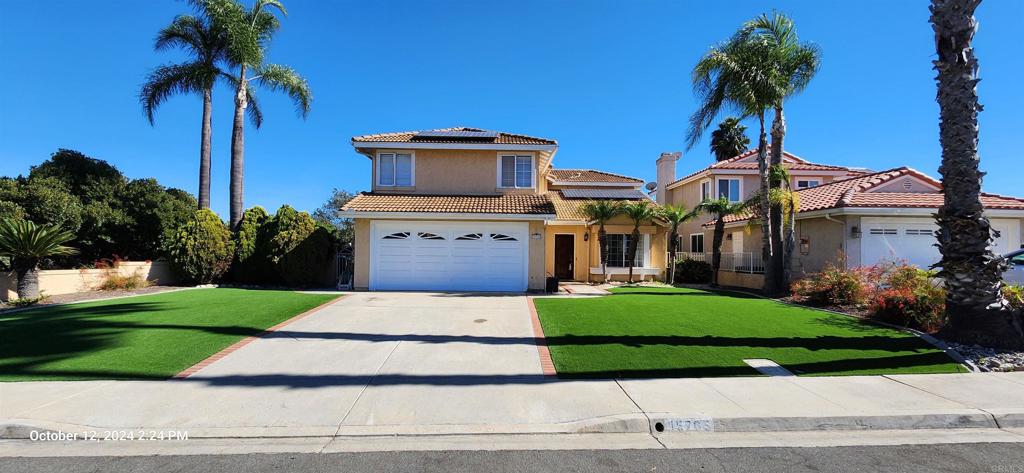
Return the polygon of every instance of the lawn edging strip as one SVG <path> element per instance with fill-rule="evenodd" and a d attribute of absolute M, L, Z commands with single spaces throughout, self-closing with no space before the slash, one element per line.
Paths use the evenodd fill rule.
<path fill-rule="evenodd" d="M 313 308 L 292 317 L 266 329 L 258 334 L 246 337 L 225 348 L 184 370 L 174 375 L 169 379 L 180 379 L 187 378 L 204 368 L 256 340 L 272 333 L 292 323 L 314 314 L 324 308 L 348 296 L 342 295 L 338 297 L 325 302 Z"/>
<path fill-rule="evenodd" d="M 538 352 L 541 368 L 544 376 L 557 376 L 544 333 L 534 302 L 533 297 L 527 297 L 527 303 L 530 313 L 535 342 Z"/>

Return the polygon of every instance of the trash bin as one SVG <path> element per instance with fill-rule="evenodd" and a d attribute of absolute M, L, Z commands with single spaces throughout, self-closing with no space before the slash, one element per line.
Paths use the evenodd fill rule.
<path fill-rule="evenodd" d="M 558 293 L 559 279 L 556 277 L 548 277 L 546 280 L 546 292 L 551 293 Z"/>

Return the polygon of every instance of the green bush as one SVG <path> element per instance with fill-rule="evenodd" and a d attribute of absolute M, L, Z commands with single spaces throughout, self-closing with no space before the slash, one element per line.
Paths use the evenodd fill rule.
<path fill-rule="evenodd" d="M 692 283 L 701 284 L 711 282 L 712 274 L 712 269 L 710 264 L 706 262 L 689 259 L 683 259 L 676 262 L 675 275 L 675 283 Z"/>
<path fill-rule="evenodd" d="M 199 284 L 208 284 L 220 278 L 229 268 L 234 255 L 234 244 L 231 233 L 217 215 L 209 210 L 203 209 L 195 212 L 191 218 L 175 231 L 165 242 L 165 249 L 173 268 L 187 281 Z"/>
<path fill-rule="evenodd" d="M 1024 311 L 1024 285 L 1011 285 L 1003 286 L 1003 295 L 1012 309 L 1020 312 Z"/>
<path fill-rule="evenodd" d="M 234 261 L 228 277 L 232 281 L 248 284 L 277 284 L 280 280 L 270 259 L 271 216 L 261 207 L 257 206 L 246 210 L 234 233 L 235 253 Z"/>
<path fill-rule="evenodd" d="M 289 286 L 308 287 L 322 284 L 324 276 L 334 256 L 336 241 L 331 228 L 320 224 L 290 251 L 286 253 L 279 259 L 278 264 L 280 275 Z"/>

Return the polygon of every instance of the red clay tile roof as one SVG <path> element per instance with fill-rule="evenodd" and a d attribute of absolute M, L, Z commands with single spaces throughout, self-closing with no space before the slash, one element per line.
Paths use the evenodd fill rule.
<path fill-rule="evenodd" d="M 501 144 L 546 145 L 557 145 L 557 141 L 545 138 L 502 132 L 496 132 L 496 138 L 476 138 L 472 139 L 433 137 L 416 137 L 416 133 L 427 132 L 448 132 L 452 131 L 487 132 L 488 130 L 466 127 L 452 127 L 430 130 L 394 132 L 356 136 L 352 138 L 353 145 L 362 142 L 382 142 L 405 143 L 415 142 L 420 143 L 468 143 L 466 142 Z"/>
<path fill-rule="evenodd" d="M 901 167 L 890 170 L 862 175 L 832 182 L 807 189 L 797 191 L 799 203 L 799 213 L 836 208 L 858 207 L 863 208 L 938 208 L 943 202 L 942 192 L 926 193 L 892 192 L 866 192 L 872 189 L 905 176 L 912 176 L 941 189 L 941 183 L 930 177 L 911 168 Z M 985 193 L 981 199 L 984 207 L 988 209 L 1005 209 L 1024 210 L 1024 199 Z M 750 214 L 739 214 L 725 218 L 726 223 L 748 220 Z M 714 224 L 710 222 L 704 225 Z"/>
<path fill-rule="evenodd" d="M 548 176 L 549 180 L 572 182 L 606 182 L 636 184 L 645 182 L 641 179 L 601 171 L 586 169 L 550 169 Z"/>
<path fill-rule="evenodd" d="M 552 215 L 556 213 L 554 205 L 546 195 L 526 194 L 482 195 L 437 195 L 407 194 L 361 193 L 346 204 L 341 210 L 359 212 L 410 212 L 433 213 L 482 213 L 536 215 Z"/>
<path fill-rule="evenodd" d="M 568 199 L 563 196 L 560 191 L 550 191 L 546 193 L 554 205 L 557 215 L 556 220 L 561 221 L 588 221 L 587 216 L 579 209 L 585 204 L 594 199 Z M 637 199 L 613 199 L 625 202 Z"/>
<path fill-rule="evenodd" d="M 669 184 L 669 186 L 691 178 L 711 169 L 726 169 L 737 170 L 758 169 L 758 164 L 755 162 L 739 162 L 756 154 L 757 150 L 755 149 L 743 153 L 732 158 L 714 163 L 706 167 L 681 178 Z M 847 167 L 811 163 L 803 159 L 784 150 L 783 153 L 783 165 L 786 169 L 793 170 L 828 171 L 848 171 Z M 771 149 L 769 145 L 768 153 Z"/>

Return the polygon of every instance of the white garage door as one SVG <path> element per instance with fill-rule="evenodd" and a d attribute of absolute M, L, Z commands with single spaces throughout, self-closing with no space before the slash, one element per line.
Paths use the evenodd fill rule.
<path fill-rule="evenodd" d="M 862 239 L 861 252 L 863 265 L 871 265 L 879 263 L 904 260 L 919 267 L 926 268 L 940 260 L 941 256 L 937 247 L 934 233 L 938 228 L 931 218 L 862 218 Z M 1019 227 L 1016 220 L 991 219 L 993 227 L 1001 233 L 996 239 L 993 251 L 1001 254 L 1011 251 L 1020 245 Z"/>
<path fill-rule="evenodd" d="M 369 290 L 442 290 L 465 291 L 500 291 L 521 292 L 527 289 L 527 273 L 529 229 L 527 223 L 473 222 L 373 221 L 371 225 L 370 274 Z"/>

